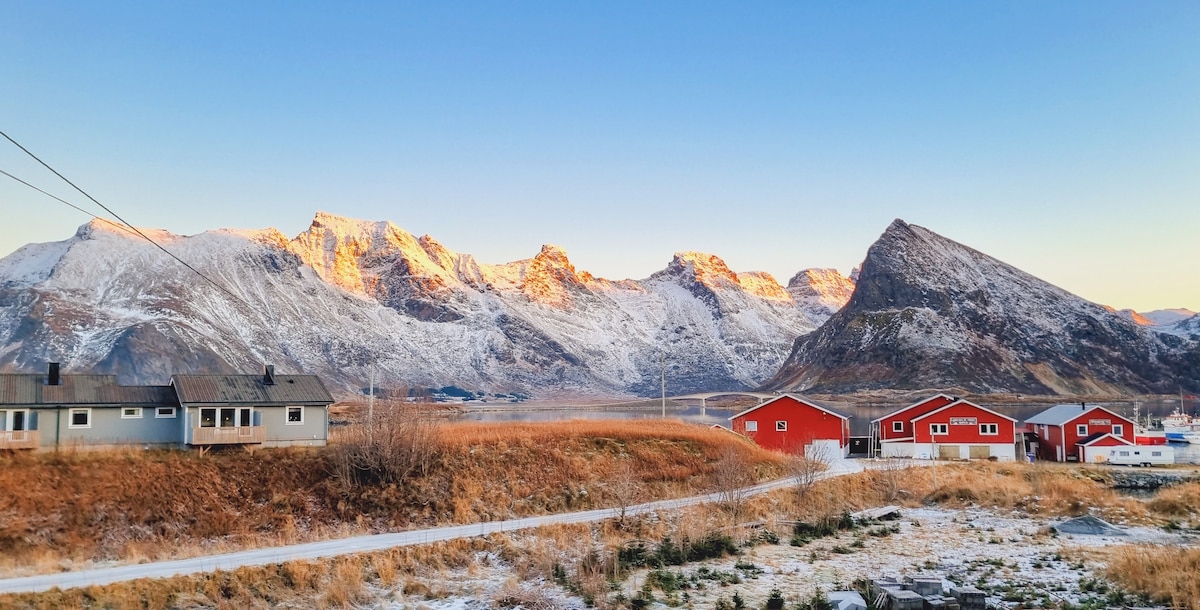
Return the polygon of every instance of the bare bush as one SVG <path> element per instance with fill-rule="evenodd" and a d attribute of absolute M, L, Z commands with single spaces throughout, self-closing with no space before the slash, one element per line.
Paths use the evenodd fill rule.
<path fill-rule="evenodd" d="M 564 606 L 548 593 L 547 588 L 525 584 L 518 584 L 510 581 L 505 583 L 504 587 L 494 595 L 493 601 L 499 608 L 519 608 L 529 610 L 558 610 Z"/>
<path fill-rule="evenodd" d="M 744 455 L 735 447 L 724 447 L 713 468 L 713 478 L 717 491 L 720 503 L 736 518 L 740 513 L 746 500 L 746 484 L 755 482 L 752 470 Z"/>
<path fill-rule="evenodd" d="M 877 462 L 878 466 L 874 471 L 877 475 L 875 480 L 878 493 L 883 502 L 893 502 L 909 493 L 902 487 L 909 469 L 913 466 L 910 462 L 896 458 L 883 458 Z"/>
<path fill-rule="evenodd" d="M 422 413 L 415 405 L 388 402 L 377 406 L 374 414 L 359 425 L 350 426 L 337 437 L 337 442 L 331 445 L 332 475 L 346 484 L 399 484 L 413 476 L 426 476 L 442 454 L 437 422 Z"/>
<path fill-rule="evenodd" d="M 813 444 L 807 446 L 804 455 L 792 456 L 788 462 L 788 471 L 794 483 L 794 487 L 800 500 L 804 499 L 817 481 L 821 479 L 824 472 L 828 470 L 830 464 L 836 456 L 830 446 L 823 444 Z"/>
<path fill-rule="evenodd" d="M 626 512 L 629 507 L 639 502 L 643 496 L 643 482 L 629 459 L 620 459 L 605 485 L 608 492 L 618 504 L 619 510 L 619 522 L 622 528 L 625 524 Z"/>

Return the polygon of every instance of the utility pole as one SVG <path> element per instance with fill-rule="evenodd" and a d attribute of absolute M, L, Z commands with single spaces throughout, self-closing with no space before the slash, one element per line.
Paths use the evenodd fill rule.
<path fill-rule="evenodd" d="M 368 426 L 369 442 L 373 442 L 373 434 L 375 425 L 374 410 L 375 376 L 375 361 L 373 358 L 369 382 L 368 419 Z"/>
<path fill-rule="evenodd" d="M 665 381 L 665 350 L 660 352 L 660 362 L 661 384 L 661 405 L 662 413 L 661 417 L 665 420 L 666 414 Z"/>

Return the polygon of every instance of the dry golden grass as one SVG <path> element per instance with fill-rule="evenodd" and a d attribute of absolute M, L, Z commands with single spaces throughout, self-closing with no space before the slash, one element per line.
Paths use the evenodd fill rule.
<path fill-rule="evenodd" d="M 1154 496 L 1147 504 L 1148 508 L 1155 513 L 1171 517 L 1184 517 L 1200 512 L 1200 483 L 1190 482 L 1162 488 L 1156 492 Z"/>
<path fill-rule="evenodd" d="M 437 427 L 438 459 L 424 476 L 413 476 L 399 484 L 346 485 L 334 479 L 329 450 L 282 450 L 214 453 L 202 458 L 193 453 L 166 451 L 0 455 L 0 547 L 0 571 L 11 575 L 79 568 L 97 560 L 149 561 L 366 533 L 629 504 L 630 496 L 618 484 L 622 473 L 633 478 L 644 497 L 676 497 L 713 489 L 713 466 L 723 453 L 737 452 L 755 471 L 748 479 L 771 478 L 783 472 L 783 459 L 731 434 L 679 422 L 588 420 L 531 424 L 448 424 Z"/>
<path fill-rule="evenodd" d="M 1200 610 L 1200 548 L 1186 548 L 1151 545 L 1129 545 L 1115 549 L 1111 552 L 1105 576 L 1127 589 L 1147 594 L 1158 603 L 1168 604 L 1172 607 L 1193 610 Z"/>

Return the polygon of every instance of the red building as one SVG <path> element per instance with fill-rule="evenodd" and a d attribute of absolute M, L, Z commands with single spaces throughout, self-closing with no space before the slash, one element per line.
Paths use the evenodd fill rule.
<path fill-rule="evenodd" d="M 1065 404 L 1052 407 L 1026 420 L 1027 425 L 1038 437 L 1038 459 L 1057 461 L 1078 461 L 1085 458 L 1079 444 L 1110 433 L 1132 444 L 1134 440 L 1134 422 L 1099 405 L 1077 404 Z"/>
<path fill-rule="evenodd" d="M 805 398 L 784 394 L 735 415 L 731 419 L 732 430 L 750 438 L 762 447 L 793 454 L 806 455 L 814 445 L 829 447 L 835 458 L 845 457 L 849 443 L 849 416 Z"/>
<path fill-rule="evenodd" d="M 880 440 L 880 456 L 887 457 L 962 459 L 986 459 L 1015 460 L 1017 453 L 1018 436 L 1015 419 L 967 401 L 940 394 L 878 419 Z"/>
<path fill-rule="evenodd" d="M 914 441 L 914 431 L 911 423 L 912 419 L 941 408 L 958 400 L 946 394 L 937 394 L 872 421 L 878 428 L 878 436 L 881 442 L 900 441 Z"/>

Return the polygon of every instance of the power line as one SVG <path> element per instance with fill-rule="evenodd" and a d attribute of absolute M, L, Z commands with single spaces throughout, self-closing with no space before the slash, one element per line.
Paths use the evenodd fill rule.
<path fill-rule="evenodd" d="M 123 225 L 92 213 L 87 210 L 54 195 L 4 170 L 0 169 L 0 173 L 38 192 L 92 217 L 93 218 L 107 223 L 131 234 L 136 235 Z"/>
<path fill-rule="evenodd" d="M 130 231 L 141 237 L 197 275 L 215 287 L 252 310 L 270 318 L 270 315 L 247 302 L 239 296 L 187 263 L 145 234 L 137 228 L 75 184 L 0 129 L 0 134 L 40 164 L 118 220 Z M 81 209 L 71 204 L 67 204 L 76 209 Z M 53 197 L 61 202 L 61 198 Z"/>

